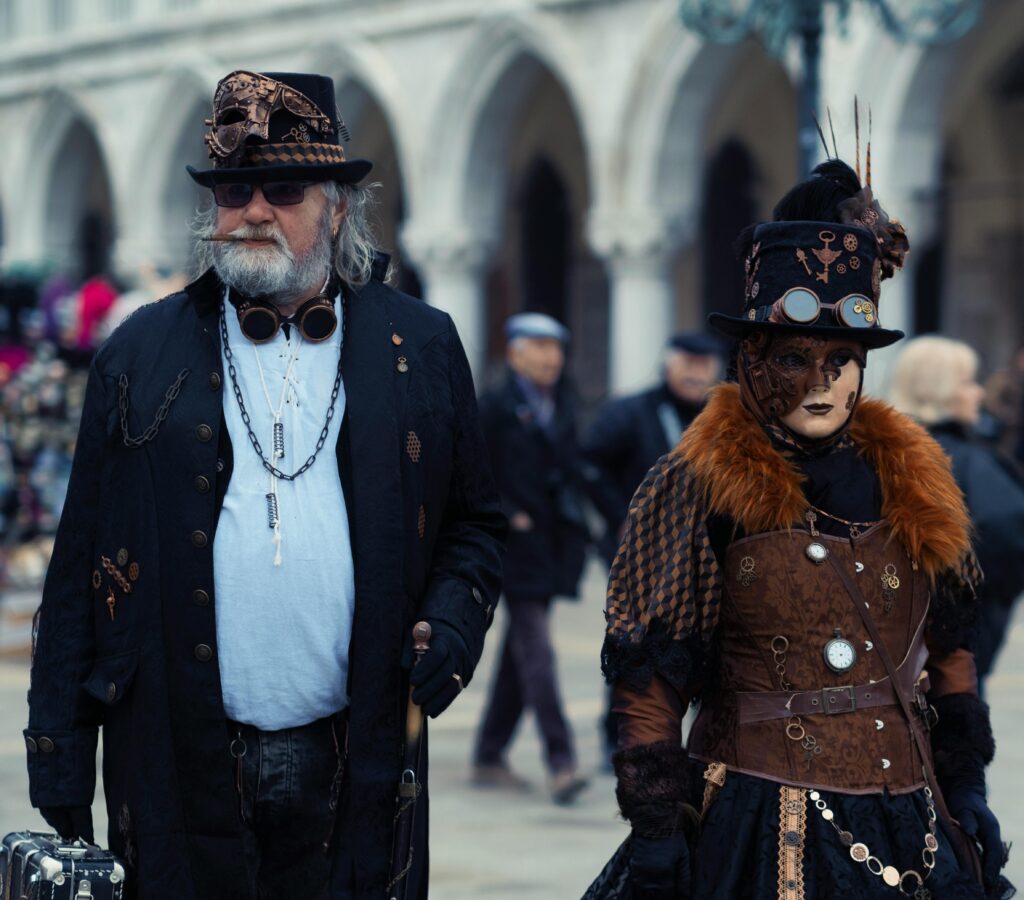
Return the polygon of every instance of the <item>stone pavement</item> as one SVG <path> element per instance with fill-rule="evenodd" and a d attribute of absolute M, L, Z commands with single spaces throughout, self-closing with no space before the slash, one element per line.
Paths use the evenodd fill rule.
<path fill-rule="evenodd" d="M 468 759 L 503 625 L 500 617 L 492 631 L 482 666 L 459 702 L 431 727 L 432 900 L 477 900 L 488 897 L 522 900 L 577 900 L 625 835 L 627 827 L 616 818 L 613 778 L 599 773 L 574 807 L 560 808 L 548 802 L 538 740 L 532 722 L 524 722 L 510 758 L 514 768 L 537 785 L 533 793 L 522 796 L 475 790 L 467 785 Z M 1019 885 L 1024 885 L 1024 613 L 1021 609 L 989 690 L 999 750 L 989 776 L 991 800 L 1008 840 L 1016 839 L 1020 848 L 1007 873 Z M 595 564 L 588 572 L 584 601 L 557 605 L 554 622 L 564 697 L 576 733 L 581 769 L 594 772 L 599 760 L 597 721 L 604 704 L 597 659 L 602 636 L 602 574 Z M 45 826 L 29 806 L 20 731 L 24 723 L 28 675 L 24 648 L 29 610 L 36 600 L 30 594 L 5 599 L 0 633 L 0 831 Z M 106 828 L 100 803 L 94 808 L 100 835 Z"/>

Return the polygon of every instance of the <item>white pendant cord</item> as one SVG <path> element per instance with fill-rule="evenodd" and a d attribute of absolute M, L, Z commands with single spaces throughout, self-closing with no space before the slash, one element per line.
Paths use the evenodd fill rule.
<path fill-rule="evenodd" d="M 282 390 L 278 406 L 276 411 L 271 401 L 257 345 L 252 344 L 263 391 L 272 419 L 272 457 L 276 460 L 284 456 L 283 439 L 283 426 L 281 420 L 288 393 L 293 385 L 293 368 L 298 358 L 299 339 L 291 350 L 283 379 Z M 282 566 L 282 538 L 278 491 L 278 478 L 270 472 L 270 486 L 268 496 L 268 512 L 273 533 L 275 552 L 273 563 L 276 568 Z M 291 339 L 286 337 L 286 341 L 291 348 Z M 282 430 L 279 437 L 278 429 Z"/>

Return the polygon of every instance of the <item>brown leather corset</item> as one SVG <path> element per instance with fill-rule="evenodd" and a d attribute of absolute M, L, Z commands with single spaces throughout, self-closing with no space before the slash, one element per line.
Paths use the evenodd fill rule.
<path fill-rule="evenodd" d="M 797 530 L 759 534 L 733 542 L 727 549 L 719 636 L 722 656 L 720 689 L 705 696 L 688 744 L 692 757 L 724 763 L 730 768 L 789 784 L 832 789 L 850 793 L 907 792 L 923 786 L 922 763 L 887 675 L 852 601 L 830 565 L 812 561 L 808 546 L 817 543 L 855 573 L 858 582 L 909 696 L 925 687 L 917 682 L 927 658 L 924 634 L 928 603 L 927 581 L 883 521 L 851 541 Z M 837 638 L 850 643 L 856 656 L 849 668 L 836 672 L 826 661 L 825 645 Z M 832 663 L 841 668 L 850 658 L 841 643 L 833 648 Z"/>

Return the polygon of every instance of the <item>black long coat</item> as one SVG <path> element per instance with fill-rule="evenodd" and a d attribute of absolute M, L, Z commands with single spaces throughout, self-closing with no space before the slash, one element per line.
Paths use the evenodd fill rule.
<path fill-rule="evenodd" d="M 556 595 L 575 596 L 589 538 L 583 518 L 581 481 L 573 406 L 567 390 L 560 388 L 556 395 L 556 413 L 550 434 L 539 425 L 513 376 L 503 385 L 480 398 L 481 423 L 505 514 L 510 517 L 525 512 L 532 521 L 532 527 L 525 531 L 510 529 L 504 568 L 505 594 L 547 597 Z"/>
<path fill-rule="evenodd" d="M 91 371 L 71 482 L 44 591 L 33 667 L 27 740 L 31 801 L 37 806 L 89 804 L 93 798 L 97 726 L 103 726 L 105 787 L 112 849 L 135 856 L 141 898 L 248 898 L 238 815 L 218 668 L 212 546 L 231 458 L 221 404 L 236 402 L 221 364 L 218 316 L 222 289 L 212 271 L 173 296 L 143 309 L 124 323 L 97 353 Z M 347 405 L 336 457 L 346 494 L 355 567 L 356 602 L 350 654 L 350 757 L 333 898 L 384 898 L 408 684 L 400 659 L 404 639 L 420 616 L 443 620 L 459 630 L 478 659 L 499 591 L 504 523 L 481 438 L 471 375 L 450 317 L 375 281 L 347 293 L 343 364 Z M 185 369 L 188 374 L 155 438 L 137 449 L 125 446 L 119 414 L 119 379 L 127 375 L 127 430 L 137 436 L 151 423 L 169 387 Z M 426 897 L 426 802 L 420 806 L 417 864 L 409 897 Z M 121 549 L 122 573 L 137 564 L 137 579 L 127 594 L 107 576 L 101 557 L 116 565 Z M 105 603 L 110 586 L 118 599 L 113 619 Z M 336 464 L 329 451 L 317 464 Z"/>
<path fill-rule="evenodd" d="M 669 436 L 669 430 L 680 426 L 684 431 L 700 410 L 696 405 L 689 413 L 682 410 L 673 401 L 666 386 L 662 384 L 649 390 L 613 400 L 601 409 L 581 445 L 588 495 L 605 520 L 606 530 L 600 544 L 601 552 L 610 562 L 619 546 L 619 530 L 625 521 L 630 502 L 635 492 L 657 460 L 674 447 L 682 432 Z"/>

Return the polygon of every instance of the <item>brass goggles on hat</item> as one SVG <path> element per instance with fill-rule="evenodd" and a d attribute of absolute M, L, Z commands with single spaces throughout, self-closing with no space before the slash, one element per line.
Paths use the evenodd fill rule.
<path fill-rule="evenodd" d="M 851 293 L 835 303 L 823 303 L 811 289 L 804 287 L 795 287 L 787 291 L 768 308 L 768 313 L 763 320 L 771 322 L 807 325 L 816 323 L 821 316 L 823 310 L 831 310 L 837 322 L 847 327 L 857 329 L 877 327 L 879 323 L 876 308 L 873 302 L 863 294 Z"/>

